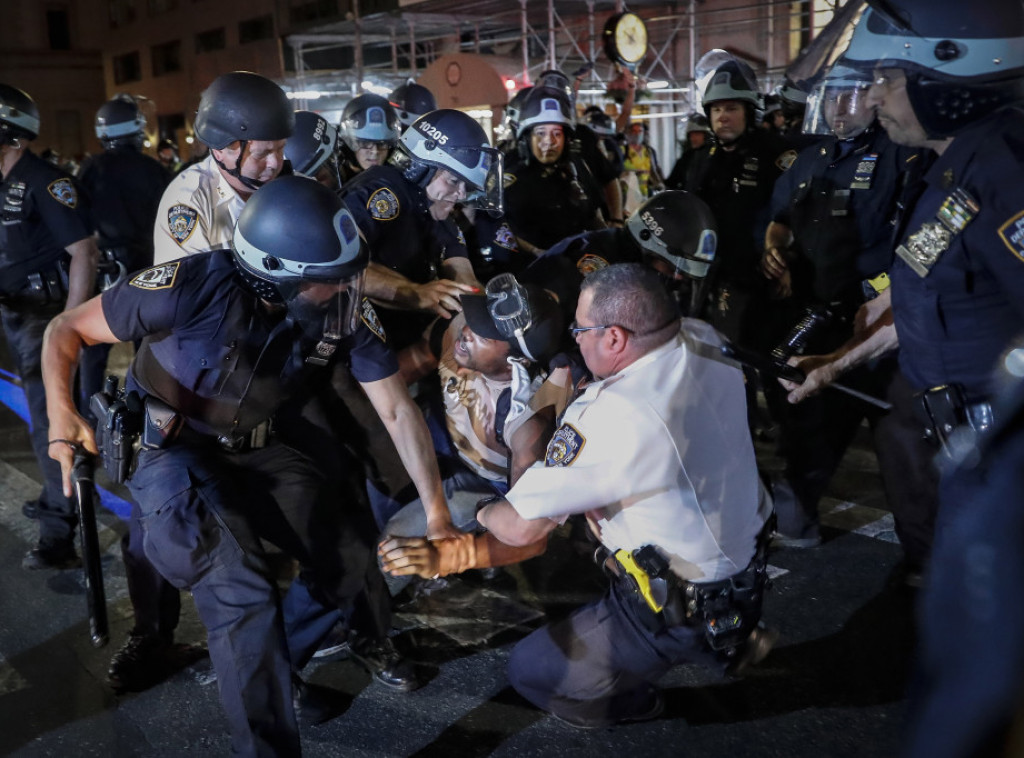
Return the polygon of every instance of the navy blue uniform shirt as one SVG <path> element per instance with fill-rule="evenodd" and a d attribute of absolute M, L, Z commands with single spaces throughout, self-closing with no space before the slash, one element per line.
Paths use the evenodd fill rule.
<path fill-rule="evenodd" d="M 130 369 L 127 386 L 156 396 L 182 413 L 191 427 L 200 433 L 233 436 L 247 432 L 273 414 L 282 402 L 301 389 L 311 366 L 305 362 L 316 345 L 282 312 L 273 312 L 243 285 L 229 251 L 221 250 L 189 256 L 143 271 L 102 294 L 102 309 L 113 334 L 122 342 L 146 338 Z M 349 359 L 353 376 L 360 382 L 373 382 L 397 373 L 397 361 L 384 342 L 371 308 L 364 301 L 364 318 L 356 332 L 339 344 L 340 357 Z"/>
<path fill-rule="evenodd" d="M 27 277 L 59 262 L 66 254 L 66 247 L 91 235 L 85 200 L 70 177 L 60 169 L 26 150 L 8 175 L 0 183 L 0 291 L 11 295 L 25 286 Z"/>
<path fill-rule="evenodd" d="M 899 254 L 891 271 L 895 322 L 901 348 L 899 352 L 901 367 L 911 384 L 921 390 L 952 383 L 960 384 L 971 401 L 983 400 L 992 394 L 992 374 L 995 362 L 1014 337 L 1024 331 L 1024 183 L 1024 111 L 1010 107 L 978 121 L 959 134 L 925 174 L 920 185 L 908 191 L 921 194 L 911 206 L 897 236 L 899 246 L 927 272 L 923 277 Z"/>

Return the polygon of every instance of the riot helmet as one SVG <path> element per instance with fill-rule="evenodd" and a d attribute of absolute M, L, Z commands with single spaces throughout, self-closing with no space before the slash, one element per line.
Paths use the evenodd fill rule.
<path fill-rule="evenodd" d="M 537 81 L 536 86 L 556 89 L 563 93 L 570 105 L 575 106 L 576 93 L 568 76 L 559 70 L 553 69 L 542 72 Z M 574 107 L 572 113 L 575 114 Z"/>
<path fill-rule="evenodd" d="M 389 96 L 389 103 L 396 112 L 402 131 L 410 126 L 420 116 L 437 109 L 436 99 L 429 89 L 416 83 L 411 79 L 392 91 Z"/>
<path fill-rule="evenodd" d="M 387 100 L 379 95 L 369 94 L 362 94 L 350 100 L 343 110 L 339 125 L 340 136 L 350 150 L 354 153 L 359 149 L 371 145 L 381 145 L 388 151 L 395 146 L 399 138 L 398 116 Z"/>
<path fill-rule="evenodd" d="M 453 109 L 439 109 L 420 117 L 401 136 L 398 149 L 393 152 L 389 162 L 401 170 L 406 178 L 424 188 L 430 183 L 438 169 L 444 169 L 466 183 L 466 198 L 459 201 L 463 206 L 498 212 L 502 210 L 503 159 L 498 151 L 490 147 L 483 129 L 469 114 Z"/>
<path fill-rule="evenodd" d="M 194 124 L 196 138 L 213 150 L 223 150 L 236 142 L 240 143 L 238 155 L 234 167 L 228 168 L 215 154 L 214 159 L 219 167 L 240 183 L 251 190 L 259 189 L 265 182 L 243 176 L 241 168 L 249 141 L 281 141 L 290 137 L 294 128 L 294 111 L 284 91 L 271 80 L 251 72 L 237 71 L 221 75 L 202 93 Z"/>
<path fill-rule="evenodd" d="M 517 138 L 521 138 L 531 129 L 535 126 L 543 124 L 558 124 L 563 126 L 570 135 L 575 123 L 574 112 L 570 101 L 560 89 L 538 86 L 533 88 L 524 98 L 518 115 Z"/>
<path fill-rule="evenodd" d="M 145 136 L 146 119 L 135 99 L 130 95 L 122 93 L 105 103 L 98 109 L 95 119 L 95 134 L 106 150 L 119 145 L 131 145 L 141 149 Z"/>
<path fill-rule="evenodd" d="M 247 286 L 263 300 L 286 305 L 289 314 L 310 336 L 335 341 L 353 332 L 358 322 L 362 301 L 362 283 L 369 256 L 353 217 L 336 194 L 322 185 L 297 176 L 284 176 L 266 184 L 247 201 L 237 222 L 231 244 L 235 263 Z"/>
<path fill-rule="evenodd" d="M 20 140 L 33 140 L 39 135 L 40 121 L 39 111 L 34 101 L 27 93 L 10 85 L 0 84 L 0 145 L 16 144 Z"/>
<path fill-rule="evenodd" d="M 511 142 L 515 141 L 517 137 L 519 120 L 523 102 L 533 87 L 532 86 L 522 88 L 515 93 L 508 103 L 503 114 L 502 121 L 497 130 L 497 139 L 501 142 Z"/>
<path fill-rule="evenodd" d="M 463 294 L 460 298 L 467 324 L 473 332 L 488 339 L 505 341 L 509 344 L 511 354 L 544 365 L 557 353 L 564 333 L 564 318 L 556 300 L 548 292 L 533 284 L 522 285 L 511 273 L 503 273 L 489 280 L 482 295 Z"/>
<path fill-rule="evenodd" d="M 703 94 L 702 103 L 706 116 L 710 117 L 709 109 L 713 103 L 725 100 L 734 100 L 749 104 L 751 109 L 760 108 L 762 102 L 754 72 L 746 63 L 734 59 L 725 62 L 715 70 Z"/>
<path fill-rule="evenodd" d="M 212 149 L 221 150 L 236 142 L 286 140 L 294 130 L 294 111 L 283 89 L 270 80 L 253 72 L 237 71 L 221 75 L 202 93 L 194 124 L 195 136 Z"/>
<path fill-rule="evenodd" d="M 1017 0 L 991 0 L 971 6 L 969 11 L 957 3 L 920 0 L 895 0 L 885 3 L 871 2 L 857 23 L 841 61 L 854 67 L 879 69 L 894 68 L 903 70 L 906 76 L 906 93 L 916 117 L 930 139 L 941 139 L 955 135 L 959 130 L 1003 106 L 1024 99 L 1024 6 Z"/>
<path fill-rule="evenodd" d="M 340 188 L 341 182 L 336 155 L 338 136 L 337 129 L 316 112 L 299 110 L 295 114 L 295 131 L 286 143 L 284 152 L 295 173 L 316 179 L 321 169 L 331 170 L 336 186 Z"/>
<path fill-rule="evenodd" d="M 698 279 L 705 277 L 715 257 L 717 245 L 717 227 L 713 214 L 706 204 L 693 193 L 677 190 L 672 190 L 659 193 L 642 204 L 627 220 L 625 227 L 632 238 L 644 252 L 664 261 L 670 265 L 675 273 Z"/>
<path fill-rule="evenodd" d="M 871 77 L 867 72 L 836 64 L 813 89 L 809 96 L 802 130 L 805 134 L 822 136 L 834 135 L 841 140 L 852 139 L 867 130 L 874 121 L 874 106 L 868 102 L 868 91 L 871 85 Z"/>

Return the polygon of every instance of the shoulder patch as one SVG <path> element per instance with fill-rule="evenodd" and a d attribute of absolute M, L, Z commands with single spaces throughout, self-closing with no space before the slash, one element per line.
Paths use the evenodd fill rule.
<path fill-rule="evenodd" d="M 400 205 L 397 197 L 391 189 L 385 187 L 377 190 L 369 197 L 366 207 L 372 218 L 378 221 L 387 221 L 392 220 L 398 217 L 400 210 Z"/>
<path fill-rule="evenodd" d="M 144 270 L 135 275 L 129 282 L 129 286 L 135 287 L 146 290 L 155 290 L 168 289 L 174 286 L 176 275 L 180 265 L 180 261 L 173 261 Z"/>
<path fill-rule="evenodd" d="M 998 233 L 1003 242 L 1015 256 L 1024 261 L 1024 210 L 1009 219 L 999 227 Z"/>
<path fill-rule="evenodd" d="M 518 251 L 518 244 L 515 236 L 507 222 L 502 222 L 496 231 L 494 239 L 495 244 L 512 251 Z"/>
<path fill-rule="evenodd" d="M 797 152 L 791 149 L 782 153 L 776 160 L 775 165 L 782 171 L 787 171 L 794 163 L 797 157 Z"/>
<path fill-rule="evenodd" d="M 168 229 L 171 236 L 180 246 L 189 239 L 197 224 L 198 212 L 190 206 L 182 204 L 175 204 L 168 209 Z"/>
<path fill-rule="evenodd" d="M 609 264 L 607 260 L 599 256 L 588 253 L 579 258 L 576 264 L 577 269 L 581 275 L 585 277 L 599 270 L 606 268 Z"/>
<path fill-rule="evenodd" d="M 466 240 L 463 232 L 461 228 L 457 227 L 456 229 L 457 233 L 457 242 L 464 247 L 468 247 L 467 246 Z"/>
<path fill-rule="evenodd" d="M 516 182 L 516 175 L 506 172 L 503 177 L 503 188 L 508 188 Z"/>
<path fill-rule="evenodd" d="M 72 181 L 68 178 L 61 178 L 49 184 L 47 188 L 50 195 L 57 201 L 70 208 L 76 208 L 78 200 L 78 196 L 77 191 Z"/>
<path fill-rule="evenodd" d="M 586 441 L 582 434 L 570 424 L 563 423 L 555 432 L 547 447 L 545 458 L 545 467 L 551 467 L 558 466 L 565 467 L 570 465 L 576 460 Z"/>
<path fill-rule="evenodd" d="M 377 313 L 370 302 L 367 298 L 363 298 L 360 315 L 363 322 L 382 342 L 387 342 L 386 333 Z"/>

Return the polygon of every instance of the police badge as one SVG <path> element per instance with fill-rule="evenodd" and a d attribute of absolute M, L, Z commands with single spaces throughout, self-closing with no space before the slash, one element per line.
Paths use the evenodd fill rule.
<path fill-rule="evenodd" d="M 576 268 L 582 276 L 586 277 L 597 271 L 608 267 L 608 261 L 600 256 L 588 253 L 581 257 L 576 264 Z"/>
<path fill-rule="evenodd" d="M 909 236 L 905 245 L 899 245 L 896 250 L 897 254 L 921 277 L 926 277 L 940 256 L 948 247 L 952 239 L 952 233 L 940 223 L 936 221 L 928 221 L 918 231 Z"/>
<path fill-rule="evenodd" d="M 74 209 L 77 205 L 77 192 L 71 180 L 67 178 L 64 178 L 53 181 L 47 188 L 49 193 L 54 199 L 67 207 Z"/>
<path fill-rule="evenodd" d="M 552 467 L 557 466 L 566 467 L 574 462 L 583 448 L 586 441 L 582 434 L 571 425 L 564 422 L 555 432 L 547 447 L 545 458 L 545 467 Z"/>
<path fill-rule="evenodd" d="M 175 204 L 168 209 L 168 230 L 171 236 L 179 246 L 188 240 L 196 227 L 198 212 L 190 206 L 182 204 Z"/>
<path fill-rule="evenodd" d="M 366 207 L 372 219 L 379 221 L 387 221 L 392 220 L 398 217 L 400 209 L 399 201 L 395 194 L 389 188 L 380 188 L 373 193 L 368 200 Z"/>

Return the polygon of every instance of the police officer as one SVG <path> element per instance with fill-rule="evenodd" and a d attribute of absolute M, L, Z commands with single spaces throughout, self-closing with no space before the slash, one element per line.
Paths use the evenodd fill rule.
<path fill-rule="evenodd" d="M 361 94 L 348 102 L 342 112 L 338 129 L 342 140 L 341 151 L 342 181 L 346 182 L 370 167 L 384 165 L 398 141 L 400 134 L 398 116 L 386 98 L 372 94 Z"/>
<path fill-rule="evenodd" d="M 429 89 L 410 79 L 405 83 L 400 85 L 391 92 L 388 99 L 398 118 L 399 128 L 403 132 L 419 117 L 437 109 L 436 99 Z"/>
<path fill-rule="evenodd" d="M 714 134 L 714 145 L 707 154 L 697 159 L 688 190 L 693 191 L 708 204 L 715 216 L 719 233 L 719 244 L 708 311 L 710 321 L 729 339 L 754 346 L 762 337 L 758 332 L 764 318 L 763 307 L 768 289 L 758 270 L 772 191 L 776 180 L 790 165 L 797 155 L 776 136 L 755 127 L 755 112 L 760 104 L 756 81 L 748 66 L 732 59 L 716 69 L 703 95 L 702 104 Z"/>
<path fill-rule="evenodd" d="M 450 522 L 425 424 L 397 375 L 397 365 L 361 295 L 361 284 L 368 256 L 354 220 L 332 191 L 298 176 L 281 180 L 256 193 L 240 217 L 231 248 L 148 268 L 64 317 L 50 329 L 45 359 L 52 427 L 64 442 L 51 448 L 68 478 L 73 446 L 96 450 L 92 431 L 70 404 L 69 380 L 82 341 L 146 338 L 131 367 L 125 386 L 140 395 L 144 411 L 142 448 L 127 484 L 144 514 L 145 552 L 165 577 L 191 592 L 208 633 L 209 648 L 231 729 L 233 752 L 246 755 L 299 755 L 299 744 L 292 698 L 292 668 L 306 664 L 316 640 L 302 648 L 286 643 L 276 586 L 261 540 L 268 539 L 299 560 L 311 593 L 345 610 L 362 591 L 370 547 L 355 539 L 336 502 L 344 461 L 324 419 L 308 412 L 307 393 L 319 367 L 344 357 L 384 420 L 424 499 L 429 522 Z M 379 647 L 389 647 L 386 605 L 379 608 L 373 627 L 359 630 Z M 333 470 L 322 465 L 325 450 L 339 453 Z M 306 409 L 301 417 L 284 404 L 295 397 Z"/>
<path fill-rule="evenodd" d="M 157 149 L 157 158 L 166 171 L 169 177 L 173 177 L 183 169 L 184 165 L 179 156 L 177 146 L 171 139 L 164 138 L 159 141 Z"/>
<path fill-rule="evenodd" d="M 996 388 L 993 367 L 1024 327 L 1024 192 L 1019 181 L 1023 160 L 1018 137 L 1024 127 L 1024 44 L 1024 6 L 1012 0 L 986 3 L 967 12 L 957 3 L 904 0 L 867 7 L 855 28 L 844 57 L 850 65 L 872 67 L 874 79 L 870 92 L 880 123 L 894 142 L 933 151 L 935 160 L 908 189 L 895 237 L 897 258 L 890 272 L 889 295 L 867 303 L 861 317 L 866 328 L 825 362 L 816 356 L 807 361 L 808 381 L 789 395 L 795 402 L 857 363 L 898 345 L 901 368 L 915 390 L 932 435 L 943 442 L 944 455 L 955 459 L 971 449 L 970 436 L 1001 420 L 991 401 Z M 999 734 L 1005 735 L 1008 710 L 1019 704 L 1020 614 L 1012 614 L 1003 628 L 1001 606 L 1012 601 L 994 579 L 992 541 L 1003 539 L 996 531 L 1010 523 L 1001 518 L 983 526 L 973 508 L 993 475 L 985 461 L 954 476 L 943 470 L 933 568 L 922 602 L 920 685 L 914 692 L 910 730 L 913 756 L 949 756 L 1000 752 Z"/>
<path fill-rule="evenodd" d="M 635 264 L 620 264 L 597 271 L 584 281 L 572 331 L 596 380 L 566 410 L 541 462 L 526 470 L 504 499 L 481 509 L 477 519 L 498 541 L 515 546 L 540 542 L 569 515 L 585 513 L 617 574 L 602 598 L 529 635 L 514 648 L 508 664 L 512 686 L 534 704 L 573 726 L 591 728 L 657 717 L 664 703 L 653 682 L 678 662 L 719 665 L 715 652 L 736 663 L 765 656 L 770 635 L 758 627 L 766 562 L 757 545 L 772 507 L 758 476 L 753 448 L 746 430 L 741 371 L 717 357 L 721 339 L 704 323 L 680 319 L 675 304 L 652 269 Z M 735 580 L 753 588 L 749 596 L 730 595 L 726 604 L 740 620 L 730 635 L 716 637 L 702 611 L 705 596 Z M 650 606 L 633 584 L 637 555 L 651 577 L 660 577 L 666 598 Z M 443 571 L 460 570 L 485 555 L 470 549 L 444 563 Z M 695 599 L 690 615 L 675 605 L 678 591 Z"/>
<path fill-rule="evenodd" d="M 801 152 L 791 168 L 775 183 L 773 220 L 767 231 L 763 270 L 794 305 L 792 323 L 804 308 L 813 308 L 828 320 L 806 347 L 809 352 L 825 353 L 845 343 L 854 334 L 853 316 L 861 304 L 888 286 L 887 272 L 892 263 L 891 226 L 904 172 L 920 158 L 915 151 L 893 144 L 875 121 L 874 109 L 867 101 L 870 76 L 844 66 L 835 66 L 812 92 L 805 131 L 827 137 L 822 142 Z M 897 368 L 896 356 L 888 356 L 858 370 L 847 382 L 868 394 L 886 398 L 894 408 L 885 414 L 863 402 L 832 391 L 795 406 L 779 405 L 780 429 L 779 450 L 786 462 L 785 477 L 773 488 L 779 525 L 774 544 L 805 548 L 820 543 L 817 506 L 850 441 L 866 416 L 869 422 L 888 501 L 905 554 L 904 579 L 919 584 L 929 554 L 937 501 L 937 476 L 931 463 L 932 453 L 910 408 L 911 389 Z"/>
<path fill-rule="evenodd" d="M 196 138 L 212 148 L 208 157 L 179 173 L 161 196 L 152 233 L 157 263 L 229 246 L 240 210 L 257 187 L 277 176 L 284 163 L 284 145 L 294 123 L 293 109 L 281 89 L 267 78 L 249 72 L 232 72 L 218 77 L 202 94 L 195 122 Z M 122 548 L 135 622 L 123 646 L 112 657 L 106 678 L 115 691 L 145 689 L 196 653 L 190 648 L 172 645 L 180 614 L 180 596 L 177 589 L 161 575 L 144 552 L 140 513 L 134 502 Z"/>
<path fill-rule="evenodd" d="M 10 85 L 0 83 L 0 199 L 3 203 L 0 231 L 0 309 L 5 337 L 22 383 L 29 409 L 33 450 L 45 482 L 36 510 L 40 528 L 38 544 L 22 560 L 25 569 L 71 568 L 81 563 L 73 547 L 76 518 L 74 507 L 60 485 L 60 473 L 47 454 L 49 439 L 45 396 L 40 369 L 40 352 L 46 323 L 64 307 L 72 308 L 90 297 L 95 281 L 98 253 L 86 212 L 86 204 L 69 175 L 29 151 L 29 144 L 38 136 L 40 124 L 38 107 L 28 94 Z"/>
<path fill-rule="evenodd" d="M 284 166 L 284 145 L 294 128 L 294 111 L 283 90 L 269 79 L 251 72 L 236 71 L 219 76 L 202 94 L 194 125 L 196 138 L 211 149 L 207 158 L 179 173 L 165 191 L 158 210 L 154 235 L 155 263 L 162 263 L 191 254 L 220 248 L 230 243 L 235 223 L 247 198 L 258 188 L 278 175 Z"/>
<path fill-rule="evenodd" d="M 339 148 L 338 130 L 320 115 L 311 111 L 295 111 L 295 128 L 285 145 L 284 154 L 294 173 L 315 179 L 336 192 L 341 187 L 341 176 L 337 153 Z"/>
<path fill-rule="evenodd" d="M 449 218 L 456 204 L 496 211 L 501 209 L 501 157 L 488 143 L 482 128 L 468 114 L 445 108 L 421 117 L 403 134 L 387 165 L 372 167 L 343 186 L 342 197 L 354 215 L 371 250 L 372 258 L 367 277 L 367 295 L 390 306 L 380 317 L 391 342 L 398 349 L 418 340 L 432 316 L 446 317 L 459 310 L 458 294 L 473 291 L 477 285 L 461 233 Z M 422 313 L 397 312 L 394 308 Z"/>
<path fill-rule="evenodd" d="M 517 133 L 518 155 L 505 172 L 505 215 L 521 250 L 537 255 L 563 239 L 589 229 L 602 228 L 606 225 L 601 213 L 600 190 L 588 168 L 568 150 L 568 142 L 573 138 L 575 118 L 570 101 L 562 90 L 537 86 L 533 88 L 524 100 L 520 113 Z"/>
<path fill-rule="evenodd" d="M 697 155 L 707 153 L 711 148 L 712 139 L 710 126 L 705 115 L 698 113 L 691 113 L 685 120 L 683 127 L 684 138 L 681 147 L 682 153 L 665 182 L 668 189 L 684 189 L 691 183 L 690 174 L 691 166 L 698 161 Z"/>

